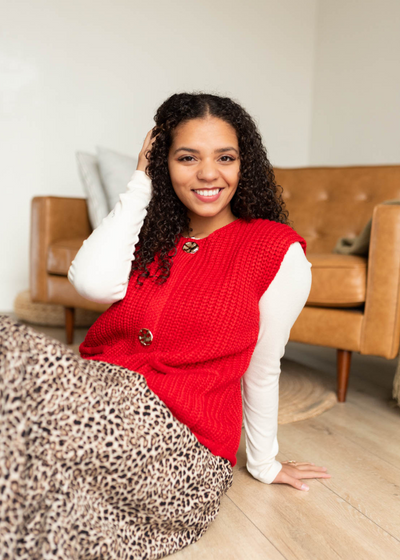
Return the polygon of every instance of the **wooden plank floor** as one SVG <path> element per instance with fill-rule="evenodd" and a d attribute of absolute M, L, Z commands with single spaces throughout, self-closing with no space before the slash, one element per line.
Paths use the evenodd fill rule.
<path fill-rule="evenodd" d="M 331 479 L 308 479 L 309 492 L 303 492 L 286 485 L 277 484 L 265 485 L 252 478 L 245 468 L 245 449 L 243 436 L 238 455 L 238 462 L 234 469 L 234 484 L 222 500 L 220 513 L 205 535 L 196 543 L 171 556 L 175 560 L 256 560 L 260 559 L 315 560 L 331 560 L 359 558 L 363 560 L 400 560 L 400 410 L 391 398 L 392 383 L 397 361 L 354 354 L 346 403 L 341 403 L 316 418 L 279 426 L 278 434 L 280 449 L 277 460 L 309 461 L 328 468 Z M 317 369 L 328 386 L 335 390 L 336 384 L 335 350 L 289 342 L 286 348 L 285 357 Z M 39 329 L 64 342 L 64 332 L 60 329 Z M 77 329 L 75 343 L 82 341 L 86 330 Z"/>

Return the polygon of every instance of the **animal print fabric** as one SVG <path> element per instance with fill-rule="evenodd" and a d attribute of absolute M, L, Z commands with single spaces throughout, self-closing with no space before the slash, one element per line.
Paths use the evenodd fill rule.
<path fill-rule="evenodd" d="M 162 401 L 148 388 L 145 378 L 140 374 L 115 365 L 82 359 L 61 343 L 5 316 L 0 316 L 0 545 L 2 559 L 36 560 L 49 559 L 115 559 L 128 560 L 161 558 L 197 541 L 205 532 L 218 513 L 222 496 L 232 484 L 232 468 L 229 461 L 214 455 L 196 439 L 188 427 L 177 420 Z"/>

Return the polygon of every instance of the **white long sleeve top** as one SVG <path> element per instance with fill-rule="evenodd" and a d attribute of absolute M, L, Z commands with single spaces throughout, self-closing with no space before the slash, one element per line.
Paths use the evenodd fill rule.
<path fill-rule="evenodd" d="M 259 336 L 249 366 L 242 379 L 243 416 L 244 420 L 247 460 L 247 469 L 254 478 L 268 484 L 272 483 L 282 468 L 282 464 L 275 459 L 279 449 L 277 437 L 279 397 L 279 378 L 281 370 L 281 362 L 292 326 L 306 303 L 311 287 L 311 264 L 307 259 L 299 242 L 295 242 L 290 245 L 275 277 L 259 301 L 260 317 Z M 111 304 L 124 298 L 127 291 L 133 254 L 152 194 L 152 180 L 142 171 L 136 170 L 128 184 L 126 192 L 120 195 L 116 206 L 84 242 L 68 270 L 68 278 L 80 295 L 91 301 Z"/>

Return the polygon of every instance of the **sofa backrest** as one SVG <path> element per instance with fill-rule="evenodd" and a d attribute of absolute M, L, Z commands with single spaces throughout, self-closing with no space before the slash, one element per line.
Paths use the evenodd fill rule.
<path fill-rule="evenodd" d="M 274 168 L 277 183 L 283 187 L 282 196 L 285 202 L 293 228 L 307 240 L 307 252 L 331 252 L 339 238 L 357 236 L 372 217 L 373 209 L 377 204 L 387 200 L 400 200 L 400 165 L 389 165 L 387 166 L 328 167 L 292 168 Z"/>

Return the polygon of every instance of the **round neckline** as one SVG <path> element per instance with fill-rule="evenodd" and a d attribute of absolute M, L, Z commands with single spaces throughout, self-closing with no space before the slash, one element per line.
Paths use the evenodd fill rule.
<path fill-rule="evenodd" d="M 232 225 L 241 220 L 240 218 L 236 218 L 236 219 L 229 223 L 217 229 L 211 233 L 207 236 L 203 238 L 183 237 L 185 236 L 181 235 L 181 239 L 185 240 L 186 242 L 192 240 L 196 242 L 203 241 L 218 233 Z"/>

